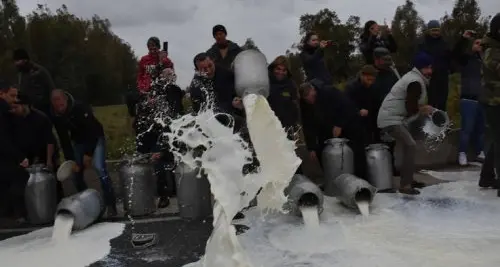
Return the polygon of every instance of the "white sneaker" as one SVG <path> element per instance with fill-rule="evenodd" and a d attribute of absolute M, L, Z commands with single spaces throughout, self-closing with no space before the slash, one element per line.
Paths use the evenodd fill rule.
<path fill-rule="evenodd" d="M 467 156 L 465 152 L 460 152 L 458 156 L 458 159 L 459 165 L 464 166 L 468 165 L 468 163 Z"/>
<path fill-rule="evenodd" d="M 477 159 L 480 160 L 485 160 L 485 155 L 484 151 L 482 151 L 478 154 Z"/>

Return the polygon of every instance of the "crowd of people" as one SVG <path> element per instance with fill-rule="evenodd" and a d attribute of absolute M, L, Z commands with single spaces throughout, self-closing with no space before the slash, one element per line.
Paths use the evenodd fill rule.
<path fill-rule="evenodd" d="M 492 19 L 487 36 L 478 36 L 472 31 L 465 31 L 460 41 L 452 47 L 441 37 L 439 21 L 428 21 L 425 37 L 418 46 L 411 69 L 402 76 L 394 66 L 391 54 L 397 52 L 398 47 L 387 26 L 380 26 L 374 21 L 367 21 L 360 37 L 359 46 L 366 63 L 352 80 L 347 83 L 343 91 L 333 86 L 334 80 L 325 63 L 324 49 L 334 44 L 331 40 L 324 40 L 314 32 L 307 33 L 302 40 L 300 57 L 307 81 L 298 86 L 293 81 L 286 56 L 278 56 L 268 65 L 270 86 L 269 103 L 291 140 L 298 140 L 298 130 L 302 130 L 310 157 L 323 166 L 321 156 L 327 140 L 333 138 L 347 138 L 354 153 L 355 175 L 367 179 L 365 146 L 376 143 L 387 143 L 393 152 L 396 142 L 403 148 L 401 168 L 393 171 L 401 177 L 400 187 L 392 190 L 415 196 L 425 184 L 414 181 L 416 144 L 406 125 L 407 119 L 418 114 L 429 115 L 437 109 L 446 110 L 449 74 L 456 71 L 461 73 L 461 87 L 460 108 L 462 124 L 457 160 L 462 165 L 467 165 L 468 144 L 473 142 L 477 158 L 484 160 L 479 186 L 499 189 L 500 184 L 495 173 L 500 172 L 500 157 L 494 155 L 500 152 L 500 120 L 495 116 L 500 110 L 500 13 Z M 82 171 L 93 166 L 100 180 L 109 217 L 117 214 L 115 194 L 106 166 L 106 141 L 102 124 L 95 118 L 90 107 L 80 102 L 67 92 L 56 88 L 47 70 L 32 61 L 25 50 L 19 49 L 13 52 L 13 60 L 19 71 L 18 84 L 0 82 L 0 191 L 2 216 L 25 217 L 23 192 L 29 175 L 27 168 L 34 164 L 42 164 L 55 171 L 59 165 L 58 152 L 62 148 L 65 160 L 74 160 L 74 183 L 79 192 L 86 188 Z M 209 104 L 217 111 L 232 115 L 235 130 L 249 141 L 242 99 L 236 95 L 232 62 L 242 50 L 236 43 L 227 39 L 227 29 L 222 25 L 215 25 L 211 31 L 216 42 L 206 51 L 198 54 L 193 59 L 195 74 L 187 92 L 177 86 L 174 64 L 168 57 L 168 43 L 161 44 L 157 37 L 147 39 L 148 54 L 140 58 L 137 76 L 137 92 L 126 99 L 130 114 L 134 119 L 137 153 L 149 154 L 154 166 L 158 186 L 159 208 L 168 207 L 170 197 L 175 195 L 174 173 L 175 161 L 168 145 L 161 141 L 162 132 L 170 130 L 155 123 L 154 118 L 160 116 L 175 118 L 184 115 L 183 98 L 189 96 L 194 114 L 208 107 L 208 98 L 214 101 Z M 491 147 L 484 149 L 484 137 L 486 121 L 493 140 Z M 243 168 L 243 172 L 257 171 L 259 164 L 256 160 Z M 62 185 L 58 183 L 58 198 L 63 197 Z M 390 135 L 394 141 L 384 140 L 383 135 Z M 55 127 L 58 138 L 52 132 Z"/>

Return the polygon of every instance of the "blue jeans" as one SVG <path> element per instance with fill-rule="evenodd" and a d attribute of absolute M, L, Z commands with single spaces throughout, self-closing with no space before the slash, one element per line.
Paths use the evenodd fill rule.
<path fill-rule="evenodd" d="M 460 102 L 461 126 L 459 146 L 459 152 L 468 152 L 468 145 L 471 139 L 474 143 L 476 153 L 479 153 L 484 150 L 484 143 L 485 121 L 484 111 L 482 107 L 478 101 L 471 100 L 467 99 L 461 99 Z"/>
<path fill-rule="evenodd" d="M 114 205 L 116 202 L 115 196 L 111 180 L 108 173 L 106 163 L 106 143 L 104 137 L 100 137 L 98 141 L 92 157 L 93 161 L 93 166 L 100 180 L 102 190 L 104 195 L 104 199 L 107 205 Z M 79 192 L 86 190 L 87 186 L 84 180 L 84 170 L 85 169 L 81 168 L 79 173 L 74 176 L 74 181 L 76 188 Z M 75 161 L 79 166 L 83 166 L 84 148 L 84 144 L 74 144 Z"/>

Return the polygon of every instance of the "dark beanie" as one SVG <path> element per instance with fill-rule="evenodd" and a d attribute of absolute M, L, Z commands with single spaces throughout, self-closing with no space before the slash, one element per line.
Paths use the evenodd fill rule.
<path fill-rule="evenodd" d="M 213 26 L 212 33 L 215 38 L 216 33 L 218 32 L 222 32 L 226 35 L 227 35 L 227 31 L 225 27 L 222 25 L 218 24 L 218 25 Z"/>
<path fill-rule="evenodd" d="M 420 69 L 430 66 L 433 64 L 433 60 L 431 56 L 428 54 L 424 52 L 420 52 L 415 56 L 413 60 L 413 64 L 415 68 Z"/>
<path fill-rule="evenodd" d="M 492 19 L 490 23 L 489 31 L 492 36 L 498 38 L 500 38 L 500 13 L 497 13 Z"/>
<path fill-rule="evenodd" d="M 427 29 L 441 28 L 439 27 L 441 26 L 439 21 L 437 20 L 430 20 L 427 25 Z"/>
<path fill-rule="evenodd" d="M 25 49 L 20 48 L 13 51 L 13 59 L 14 61 L 23 60 L 30 60 L 29 54 L 28 53 Z"/>
<path fill-rule="evenodd" d="M 365 65 L 361 68 L 360 73 L 362 75 L 364 75 L 377 76 L 378 72 L 378 70 L 372 65 Z"/>
<path fill-rule="evenodd" d="M 160 41 L 158 37 L 150 37 L 147 42 L 147 44 L 151 43 L 155 45 L 158 48 L 160 48 Z"/>

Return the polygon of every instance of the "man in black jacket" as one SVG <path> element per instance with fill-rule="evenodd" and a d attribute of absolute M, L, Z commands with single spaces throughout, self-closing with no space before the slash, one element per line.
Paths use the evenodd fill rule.
<path fill-rule="evenodd" d="M 194 112 L 198 112 L 206 108 L 212 108 L 207 105 L 213 105 L 213 108 L 218 112 L 222 112 L 227 113 L 235 117 L 236 124 L 235 128 L 241 127 L 244 113 L 241 99 L 236 96 L 234 74 L 230 71 L 216 65 L 210 56 L 205 53 L 201 53 L 195 56 L 194 61 L 196 72 L 190 86 L 190 95 Z"/>
<path fill-rule="evenodd" d="M 374 100 L 374 93 L 371 87 L 375 81 L 378 73 L 377 69 L 371 65 L 364 65 L 360 71 L 358 76 L 347 84 L 345 90 L 347 95 L 359 111 L 361 118 L 362 127 L 364 128 L 366 136 L 366 141 L 369 143 L 375 143 L 375 135 L 378 135 L 378 129 L 376 126 L 376 122 L 378 110 L 375 110 L 376 106 L 376 102 Z"/>
<path fill-rule="evenodd" d="M 448 43 L 444 39 L 441 34 L 441 26 L 438 20 L 431 20 L 427 25 L 426 33 L 422 42 L 418 46 L 418 53 L 424 52 L 432 57 L 433 61 L 433 72 L 428 89 L 428 101 L 430 105 L 438 109 L 446 111 L 449 86 L 449 75 L 452 70 L 452 66 L 451 62 L 452 58 L 452 53 Z"/>
<path fill-rule="evenodd" d="M 75 185 L 78 191 L 82 191 L 87 188 L 83 175 L 84 168 L 88 168 L 93 165 L 99 176 L 106 204 L 108 208 L 108 216 L 115 216 L 117 212 L 116 207 L 116 201 L 111 180 L 108 173 L 106 165 L 106 150 L 105 137 L 102 125 L 94 116 L 91 108 L 75 101 L 71 95 L 61 90 L 54 90 L 51 97 L 52 107 L 52 119 L 60 141 L 66 160 L 74 160 L 77 164 L 74 170 L 76 174 L 75 181 Z"/>
<path fill-rule="evenodd" d="M 12 107 L 12 113 L 16 116 L 13 120 L 13 129 L 15 132 L 15 138 L 17 146 L 21 149 L 28 159 L 31 164 L 43 164 L 53 171 L 57 170 L 58 164 L 58 152 L 56 139 L 52 131 L 53 126 L 51 120 L 42 112 L 32 107 L 30 99 L 25 95 L 19 94 L 19 100 Z M 61 182 L 57 181 L 57 193 L 59 201 L 64 196 Z"/>
<path fill-rule="evenodd" d="M 29 176 L 28 172 L 24 169 L 30 164 L 26 156 L 19 147 L 16 146 L 14 137 L 15 133 L 12 126 L 12 115 L 10 112 L 12 106 L 17 100 L 17 89 L 4 82 L 0 81 L 0 204 L 2 207 L 0 211 L 7 209 L 7 215 L 12 215 L 15 219 L 25 217 L 24 194 L 24 189 Z"/>
<path fill-rule="evenodd" d="M 355 175 L 361 178 L 366 178 L 365 136 L 358 111 L 354 105 L 344 93 L 335 88 L 325 88 L 322 82 L 318 80 L 313 80 L 309 83 L 305 83 L 300 86 L 301 106 L 303 126 L 306 144 L 310 152 L 311 157 L 322 165 L 321 155 L 325 145 L 325 141 L 332 138 L 345 138 L 349 140 L 349 145 L 353 151 L 355 164 Z"/>
<path fill-rule="evenodd" d="M 18 77 L 19 91 L 29 96 L 32 102 L 34 107 L 48 115 L 50 110 L 50 99 L 51 91 L 55 89 L 55 85 L 49 72 L 42 66 L 31 61 L 30 57 L 26 50 L 22 49 L 18 49 L 13 52 L 13 58 L 15 65 L 19 72 Z"/>
<path fill-rule="evenodd" d="M 227 70 L 231 70 L 231 65 L 235 58 L 242 50 L 237 44 L 231 41 L 226 39 L 227 35 L 227 29 L 222 25 L 215 25 L 212 30 L 212 34 L 215 40 L 215 42 L 210 49 L 209 48 L 206 52 L 212 59 L 217 66 L 223 68 Z"/>

